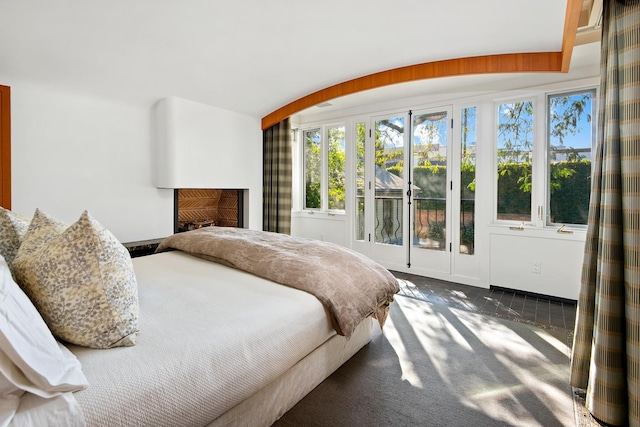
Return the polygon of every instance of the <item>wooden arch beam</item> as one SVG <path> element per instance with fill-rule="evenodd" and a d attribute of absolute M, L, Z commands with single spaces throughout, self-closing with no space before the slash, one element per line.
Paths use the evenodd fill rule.
<path fill-rule="evenodd" d="M 0 85 L 0 206 L 11 210 L 11 126 L 10 103 L 10 87 Z"/>
<path fill-rule="evenodd" d="M 307 95 L 284 106 L 265 116 L 262 120 L 262 129 L 264 130 L 302 110 L 329 100 L 367 90 L 390 85 L 432 78 L 480 74 L 506 73 L 547 72 L 568 72 L 573 48 L 575 41 L 583 0 L 567 0 L 562 47 L 561 52 L 516 53 L 470 57 L 437 61 L 407 66 L 384 71 L 357 78 L 337 84 Z"/>

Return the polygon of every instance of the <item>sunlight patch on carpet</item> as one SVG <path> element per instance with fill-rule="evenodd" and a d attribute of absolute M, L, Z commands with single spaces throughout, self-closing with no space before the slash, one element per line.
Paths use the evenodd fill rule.
<path fill-rule="evenodd" d="M 535 332 L 540 338 L 544 340 L 560 352 L 569 356 L 570 352 L 569 346 L 567 344 L 552 336 L 547 332 L 543 330 L 537 330 L 533 332 Z"/>
<path fill-rule="evenodd" d="M 388 317 L 385 327 L 384 334 L 387 338 L 397 354 L 402 371 L 402 375 L 401 379 L 408 382 L 413 386 L 422 389 L 423 385 L 418 374 L 417 374 L 410 355 L 408 353 L 396 329 L 393 324 L 393 320 Z"/>
<path fill-rule="evenodd" d="M 568 382 L 569 361 L 567 346 L 552 333 L 533 326 L 507 320 L 492 318 L 479 314 L 444 306 L 436 306 L 414 298 L 396 298 L 396 309 L 390 317 L 392 323 L 386 326 L 383 332 L 397 353 L 404 378 L 415 386 L 424 384 L 419 380 L 425 377 L 425 371 L 438 376 L 444 388 L 439 390 L 456 396 L 460 404 L 477 410 L 498 421 L 516 425 L 545 425 L 538 412 L 542 410 L 559 425 L 571 425 L 575 422 L 573 418 L 573 401 Z"/>

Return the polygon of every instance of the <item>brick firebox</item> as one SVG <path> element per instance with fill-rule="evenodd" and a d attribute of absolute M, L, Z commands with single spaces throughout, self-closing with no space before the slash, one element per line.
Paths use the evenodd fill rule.
<path fill-rule="evenodd" d="M 231 189 L 175 189 L 175 203 L 174 231 L 179 232 L 212 225 L 230 227 L 243 227 L 242 198 L 243 190 Z"/>

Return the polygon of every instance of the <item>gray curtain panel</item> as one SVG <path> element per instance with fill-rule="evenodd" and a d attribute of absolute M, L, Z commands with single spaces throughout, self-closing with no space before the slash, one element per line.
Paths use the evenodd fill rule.
<path fill-rule="evenodd" d="M 291 132 L 289 118 L 263 131 L 263 230 L 281 233 L 290 234 L 291 228 L 292 180 Z"/>
<path fill-rule="evenodd" d="M 599 94 L 597 143 L 592 181 L 587 237 L 573 347 L 570 382 L 573 386 L 587 389 L 586 406 L 594 417 L 613 425 L 640 426 L 640 2 L 636 0 L 605 0 L 602 31 L 600 96 Z"/>

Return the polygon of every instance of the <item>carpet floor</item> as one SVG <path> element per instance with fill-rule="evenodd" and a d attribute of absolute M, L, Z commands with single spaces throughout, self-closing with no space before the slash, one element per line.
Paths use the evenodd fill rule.
<path fill-rule="evenodd" d="M 383 332 L 375 325 L 372 341 L 275 423 L 276 427 L 311 426 L 576 426 L 572 390 L 568 384 L 569 354 L 566 332 L 551 330 L 397 295 Z"/>

